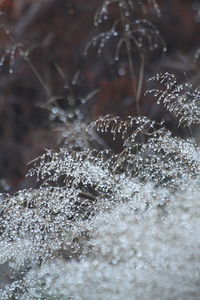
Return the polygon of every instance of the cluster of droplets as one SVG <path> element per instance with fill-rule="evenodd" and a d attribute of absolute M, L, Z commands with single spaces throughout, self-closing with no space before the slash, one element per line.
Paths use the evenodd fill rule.
<path fill-rule="evenodd" d="M 118 61 L 120 56 L 120 51 L 122 47 L 123 46 L 127 45 L 127 43 L 134 46 L 140 54 L 143 54 L 148 50 L 152 51 L 160 49 L 164 52 L 168 51 L 167 50 L 165 42 L 159 32 L 157 28 L 150 22 L 145 19 L 138 19 L 133 22 L 129 24 L 127 23 L 124 28 L 123 32 L 117 34 L 120 38 L 117 44 L 115 55 L 115 60 Z"/>
<path fill-rule="evenodd" d="M 81 77 L 80 70 L 75 73 L 71 80 L 67 80 L 67 79 L 63 71 L 60 67 L 56 65 L 57 70 L 59 74 L 64 82 L 65 95 L 51 95 L 51 93 L 48 93 L 48 98 L 46 103 L 37 103 L 38 106 L 49 111 L 49 117 L 50 121 L 54 123 L 54 125 L 62 123 L 64 129 L 66 124 L 69 129 L 70 125 L 75 128 L 74 133 L 75 133 L 78 123 L 80 127 L 86 126 L 86 124 L 83 120 L 85 116 L 85 108 L 92 100 L 100 91 L 100 89 L 95 89 L 90 92 L 83 95 L 80 94 L 80 89 Z M 28 61 L 31 68 L 33 67 L 30 61 Z M 81 136 L 79 134 L 79 139 Z M 45 84 L 44 82 L 43 88 Z"/>
<path fill-rule="evenodd" d="M 161 46 L 163 52 L 166 52 L 167 50 L 165 43 L 163 39 L 158 30 L 152 23 L 145 19 L 140 19 L 142 20 L 137 20 L 126 30 L 130 32 L 130 38 L 138 49 L 142 48 L 146 48 L 152 51 L 157 49 Z"/>
<path fill-rule="evenodd" d="M 134 19 L 131 13 L 138 5 L 145 8 L 145 1 L 149 4 L 153 5 L 157 12 L 159 11 L 156 1 L 152 0 L 144 1 L 140 1 L 137 3 L 131 0 L 114 0 L 109 1 L 105 0 L 107 1 L 103 1 L 102 6 L 98 10 L 95 16 L 94 22 L 95 26 L 99 26 L 102 21 L 108 18 L 109 12 L 109 6 L 114 3 L 119 6 L 119 16 L 114 23 L 111 29 L 105 32 L 101 32 L 92 38 L 87 44 L 85 50 L 85 56 L 91 47 L 97 47 L 97 52 L 98 56 L 101 56 L 106 45 L 108 41 L 112 38 L 117 38 L 116 48 L 116 52 L 114 56 L 116 61 L 119 60 L 119 53 L 122 46 L 130 44 L 128 47 L 132 45 L 140 52 L 145 52 L 146 48 L 151 51 L 156 50 L 160 48 L 165 52 L 167 50 L 165 43 L 160 34 L 157 28 L 150 22 L 145 19 L 138 19 L 134 21 Z"/>
<path fill-rule="evenodd" d="M 148 117 L 134 117 L 128 116 L 126 121 L 117 116 L 107 115 L 103 117 L 102 117 L 91 123 L 88 127 L 88 131 L 92 128 L 96 128 L 97 132 L 101 132 L 103 133 L 110 132 L 113 136 L 113 140 L 115 140 L 117 134 L 120 135 L 125 142 L 124 145 L 127 146 L 127 142 L 130 142 L 135 143 L 136 139 L 139 134 L 148 135 L 148 136 L 155 135 L 153 136 L 160 134 L 163 129 L 163 121 L 159 124 L 162 129 L 156 130 L 156 122 L 147 118 Z"/>
<path fill-rule="evenodd" d="M 151 180 L 156 183 L 157 186 L 161 186 L 166 187 L 177 190 L 186 190 L 189 184 L 199 178 L 200 172 L 199 149 L 196 149 L 196 147 L 193 143 L 184 141 L 184 142 L 180 139 L 171 137 L 169 133 L 164 135 L 157 138 L 151 138 L 147 143 L 142 146 L 138 152 L 136 157 L 138 162 L 136 168 L 132 162 L 131 165 L 131 169 L 129 166 L 129 172 L 133 173 L 135 169 L 135 175 L 137 175 L 140 180 Z"/>
<path fill-rule="evenodd" d="M 192 85 L 188 82 L 180 84 L 177 81 L 174 75 L 167 72 L 166 73 L 158 74 L 150 79 L 151 80 L 158 82 L 165 88 L 163 89 L 153 89 L 146 92 L 151 93 L 158 98 L 157 104 L 161 104 L 160 103 L 164 105 L 168 111 L 172 112 L 179 121 L 179 124 L 182 124 L 186 126 L 190 126 L 193 124 L 199 124 L 200 118 L 200 92 L 199 87 L 194 89 Z"/>
<path fill-rule="evenodd" d="M 78 190 L 67 189 L 56 187 L 51 187 L 32 190 L 18 192 L 15 196 L 5 198 L 1 203 L 1 234 L 0 245 L 1 251 L 0 260 L 1 264 L 6 262 L 10 262 L 10 266 L 17 270 L 21 270 L 21 268 L 27 268 L 37 266 L 48 258 L 53 257 L 55 253 L 63 249 L 66 253 L 70 253 L 70 237 L 73 241 L 73 225 L 76 226 L 72 221 L 76 219 L 81 210 L 77 208 L 77 213 L 74 209 L 72 202 L 81 202 Z M 68 232 L 70 232 L 68 240 Z"/>
<path fill-rule="evenodd" d="M 130 300 L 142 299 L 146 300 L 153 299 L 197 300 L 199 296 L 199 276 L 200 272 L 199 261 L 199 249 L 200 245 L 199 232 L 200 221 L 199 216 L 199 192 L 190 189 L 184 194 L 179 193 L 171 197 L 171 201 L 163 203 L 158 201 L 167 195 L 165 190 L 154 190 L 149 186 L 143 186 L 140 203 L 154 199 L 150 204 L 149 209 L 142 213 L 135 209 L 134 202 L 124 203 L 114 208 L 109 212 L 99 214 L 84 226 L 91 232 L 91 238 L 84 250 L 86 255 L 78 260 L 67 260 L 60 258 L 42 264 L 40 268 L 29 270 L 23 279 L 11 284 L 9 288 L 3 294 L 2 300 L 9 300 L 16 288 L 17 299 L 24 300 L 49 299 L 62 300 L 72 298 L 76 300 L 99 299 L 126 299 Z"/>
<path fill-rule="evenodd" d="M 1 197 L 1 209 L 0 222 L 1 226 L 0 247 L 1 251 L 0 260 L 1 264 L 9 263 L 10 272 L 15 274 L 15 281 L 5 287 L 0 293 L 0 299 L 10 299 L 11 295 L 18 299 L 63 299 L 70 297 L 80 299 L 78 295 L 84 295 L 82 299 L 96 299 L 96 290 L 89 289 L 90 298 L 86 290 L 80 291 L 77 287 L 74 276 L 78 276 L 80 282 L 85 283 L 86 278 L 90 283 L 92 271 L 95 275 L 93 282 L 99 282 L 100 286 L 106 282 L 116 287 L 117 279 L 124 268 L 127 278 L 133 278 L 128 264 L 135 273 L 139 266 L 147 268 L 152 265 L 158 269 L 162 256 L 154 262 L 149 258 L 155 256 L 155 246 L 160 249 L 156 239 L 153 243 L 147 254 L 141 246 L 141 236 L 147 225 L 151 224 L 158 235 L 160 226 L 169 210 L 169 225 L 175 221 L 170 219 L 171 213 L 168 203 L 172 202 L 176 207 L 176 193 L 188 190 L 188 184 L 191 188 L 190 193 L 198 189 L 200 169 L 199 149 L 195 144 L 176 138 L 172 138 L 170 133 L 164 127 L 144 117 L 137 118 L 129 117 L 124 121 L 118 117 L 107 116 L 94 122 L 89 126 L 88 131 L 96 130 L 102 134 L 110 131 L 114 138 L 120 138 L 123 142 L 123 150 L 117 154 L 112 153 L 109 149 L 104 151 L 90 150 L 75 151 L 63 148 L 58 152 L 47 150 L 45 154 L 35 160 L 35 165 L 28 175 L 35 176 L 40 183 L 40 188 L 21 191 L 12 196 L 5 195 Z M 159 212 L 157 218 L 159 224 L 155 223 L 151 218 L 151 213 L 154 209 Z M 53 259 L 58 259 L 58 270 L 51 271 L 51 263 Z M 129 229 L 140 233 L 137 240 L 131 239 L 132 233 L 128 235 Z M 112 281 L 107 280 L 107 272 L 111 275 Z M 116 273 L 111 266 L 120 267 Z M 62 275 L 61 261 L 66 275 Z M 63 279 L 67 284 L 68 288 L 64 289 Z M 116 226 L 113 227 L 112 219 L 116 221 Z M 162 264 L 168 264 L 164 257 Z M 126 295 L 123 287 L 120 293 Z M 145 214 L 150 216 L 144 221 Z M 163 245 L 166 243 L 163 233 Z M 72 283 L 69 289 L 68 280 Z M 112 294 L 115 289 L 110 287 Z M 148 234 L 146 244 L 150 238 Z M 68 270 L 67 276 L 65 266 Z M 189 217 L 187 213 L 185 219 Z M 163 254 L 164 246 L 161 250 Z"/>
<path fill-rule="evenodd" d="M 104 21 L 108 19 L 109 13 L 109 9 L 110 5 L 115 4 L 119 5 L 118 6 L 122 11 L 125 17 L 129 17 L 131 12 L 134 8 L 135 6 L 132 0 L 103 0 L 102 2 L 102 6 L 100 6 L 95 15 L 94 21 L 94 25 L 97 26 L 103 22 Z"/>
<path fill-rule="evenodd" d="M 199 216 L 199 194 L 198 190 L 200 170 L 200 150 L 194 143 L 175 138 L 163 127 L 163 123 L 157 124 L 145 117 L 122 119 L 118 117 L 106 116 L 92 123 L 88 128 L 87 134 L 83 135 L 86 125 L 78 120 L 73 122 L 71 127 L 66 129 L 66 141 L 71 144 L 71 149 L 62 148 L 57 153 L 49 150 L 35 161 L 35 165 L 28 175 L 35 176 L 40 184 L 40 188 L 21 191 L 12 196 L 4 195 L 0 198 L 1 211 L 0 218 L 0 264 L 9 264 L 9 270 L 14 276 L 9 278 L 12 282 L 0 291 L 0 299 L 7 300 L 13 298 L 23 300 L 78 299 L 170 299 L 196 299 L 199 295 Z M 199 120 L 199 91 L 188 84 L 178 85 L 173 74 L 157 74 L 153 79 L 164 86 L 166 90 L 152 90 L 162 103 L 179 118 L 180 122 L 189 125 Z M 150 50 L 157 49 L 159 42 L 165 47 L 159 33 L 153 25 L 144 19 L 125 23 L 122 31 L 118 30 L 118 20 L 110 31 L 98 34 L 86 47 L 86 53 L 91 46 L 99 46 L 98 54 L 101 55 L 107 41 L 114 37 L 120 37 L 117 48 L 116 59 L 118 59 L 121 46 L 129 39 L 138 49 L 148 46 Z M 104 147 L 103 141 L 94 134 L 95 129 L 99 134 L 111 133 L 114 139 L 122 140 L 123 150 L 115 155 L 110 150 L 98 151 L 89 149 L 92 138 Z M 95 16 L 96 26 L 108 17 L 109 7 L 113 2 L 118 4 L 126 19 L 130 17 L 130 11 L 137 5 L 131 0 L 106 0 Z M 69 126 L 68 118 L 59 107 L 53 106 L 51 112 L 54 119 L 59 118 Z M 145 9 L 145 2 L 152 5 L 159 11 L 155 0 L 137 1 Z M 16 46 L 7 52 L 13 62 L 17 50 Z M 82 101 L 91 98 L 92 94 Z"/>
<path fill-rule="evenodd" d="M 99 119 L 90 125 L 92 128 L 96 127 L 96 130 L 102 133 L 109 132 L 113 135 L 113 139 L 122 138 L 124 148 L 122 152 L 114 156 L 111 166 L 113 172 L 125 172 L 126 176 L 134 178 L 138 178 L 142 181 L 152 180 L 158 186 L 184 190 L 187 186 L 189 182 L 193 181 L 199 177 L 200 172 L 199 149 L 197 145 L 190 141 L 185 141 L 179 138 L 172 137 L 170 132 L 163 126 L 163 122 L 159 124 L 144 117 L 134 118 L 129 116 L 126 121 L 118 117 L 113 117 L 109 115 Z"/>
<path fill-rule="evenodd" d="M 98 46 L 98 48 L 97 52 L 98 56 L 101 56 L 107 42 L 108 41 L 112 38 L 114 38 L 118 37 L 119 33 L 114 29 L 112 27 L 112 30 L 106 32 L 102 32 L 97 35 L 90 40 L 87 44 L 85 48 L 84 54 L 87 55 L 90 48 Z"/>
<path fill-rule="evenodd" d="M 21 48 L 21 45 L 19 44 L 15 44 L 11 46 L 9 46 L 7 47 L 4 52 L 2 56 L 1 55 L 0 64 L 0 69 L 2 68 L 7 60 L 9 61 L 9 73 L 12 74 L 14 70 L 14 67 L 17 53 L 18 53 L 19 48 Z"/>
<path fill-rule="evenodd" d="M 146 211 L 147 198 L 144 191 L 152 192 L 155 188 L 153 184 L 140 183 L 137 179 L 129 178 L 122 174 L 114 173 L 110 167 L 109 152 L 100 153 L 84 152 L 80 153 L 74 152 L 67 152 L 66 149 L 61 149 L 59 153 L 49 151 L 40 158 L 40 162 L 38 166 L 30 172 L 30 176 L 36 174 L 39 180 L 43 182 L 40 188 L 21 191 L 13 196 L 6 196 L 1 199 L 1 216 L 0 220 L 1 228 L 0 246 L 1 250 L 0 263 L 3 264 L 8 262 L 12 271 L 16 273 L 16 278 L 23 276 L 30 268 L 34 268 L 38 269 L 40 265 L 57 257 L 65 259 L 73 259 L 83 255 L 82 250 L 82 242 L 87 245 L 87 241 L 91 230 L 86 226 L 93 216 L 104 211 L 111 211 L 115 205 L 132 200 L 134 208 L 141 211 Z M 23 282 L 16 281 L 0 293 L 0 299 L 7 299 L 4 293 L 23 294 L 25 290 L 17 288 L 20 283 L 23 287 Z M 106 162 L 105 156 L 109 157 Z M 144 187 L 148 184 L 148 188 Z M 162 199 L 158 199 L 159 203 Z"/>
<path fill-rule="evenodd" d="M 146 13 L 146 6 L 151 5 L 155 11 L 158 16 L 160 16 L 161 15 L 159 7 L 156 1 L 157 0 L 141 0 L 137 1 L 131 0 L 103 0 L 101 5 L 95 14 L 94 23 L 96 27 L 104 21 L 108 19 L 110 6 L 114 4 L 118 6 L 122 13 L 125 18 L 126 18 L 130 17 L 131 13 L 139 7 L 142 8 L 143 12 Z"/>
<path fill-rule="evenodd" d="M 28 56 L 29 52 L 29 49 L 25 49 L 24 45 L 20 42 L 17 42 L 13 36 L 9 29 L 2 25 L 1 24 L 0 28 L 7 36 L 9 40 L 9 42 L 7 46 L 5 48 L 0 58 L 0 70 L 2 69 L 4 65 L 8 63 L 8 70 L 10 74 L 13 74 L 14 70 L 15 62 L 18 55 L 24 58 L 24 60 L 26 60 Z"/>

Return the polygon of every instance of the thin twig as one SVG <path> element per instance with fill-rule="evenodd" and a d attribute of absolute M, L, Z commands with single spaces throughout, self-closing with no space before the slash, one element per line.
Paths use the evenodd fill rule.
<path fill-rule="evenodd" d="M 144 75 L 144 62 L 145 58 L 143 52 L 140 56 L 141 60 L 139 74 L 137 90 L 136 99 L 136 106 L 138 115 L 141 115 L 140 106 L 140 101 L 142 90 Z"/>

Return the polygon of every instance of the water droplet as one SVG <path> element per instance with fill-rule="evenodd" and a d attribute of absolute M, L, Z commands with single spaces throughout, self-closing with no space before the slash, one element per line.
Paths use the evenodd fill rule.
<path fill-rule="evenodd" d="M 167 52 L 167 47 L 165 45 L 163 48 L 163 52 Z"/>
<path fill-rule="evenodd" d="M 113 36 L 118 36 L 118 32 L 114 31 L 113 34 Z"/>
<path fill-rule="evenodd" d="M 129 31 L 130 30 L 130 26 L 131 25 L 127 24 L 125 26 L 125 31 Z"/>
<path fill-rule="evenodd" d="M 120 76 L 124 76 L 126 73 L 125 67 L 124 69 L 123 67 L 118 69 L 118 73 Z"/>
<path fill-rule="evenodd" d="M 53 106 L 52 111 L 53 114 L 57 114 L 59 111 L 60 110 L 56 107 L 54 107 Z"/>

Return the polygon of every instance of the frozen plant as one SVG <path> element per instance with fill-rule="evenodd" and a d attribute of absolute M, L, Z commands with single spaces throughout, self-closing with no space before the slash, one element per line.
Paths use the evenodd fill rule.
<path fill-rule="evenodd" d="M 129 17 L 132 11 L 134 11 L 139 7 L 141 7 L 144 13 L 146 12 L 146 7 L 149 5 L 153 6 L 154 9 L 157 14 L 160 15 L 160 10 L 156 0 L 142 0 L 138 1 L 130 0 L 103 0 L 102 3 L 102 4 L 97 11 L 95 15 L 94 23 L 96 26 L 104 21 L 108 19 L 109 9 L 111 5 L 116 4 L 121 10 L 124 16 L 125 17 Z"/>
<path fill-rule="evenodd" d="M 55 98 L 49 95 L 48 104 L 52 120 L 66 122 L 66 142 L 59 151 L 46 150 L 44 154 L 33 161 L 34 165 L 28 175 L 35 176 L 39 187 L 35 189 L 22 190 L 13 195 L 0 195 L 0 263 L 6 271 L 0 294 L 0 300 L 64 300 L 69 299 L 80 300 L 120 299 L 198 300 L 200 291 L 199 287 L 200 275 L 199 203 L 200 197 L 199 185 L 200 175 L 200 150 L 195 141 L 173 137 L 170 131 L 165 128 L 163 123 L 159 124 L 145 117 L 128 117 L 124 120 L 119 117 L 105 116 L 91 123 L 86 130 L 86 121 L 82 122 L 81 110 L 76 110 L 72 89 L 68 86 L 68 102 L 71 110 L 66 114 Z M 142 8 L 144 14 L 149 3 L 157 10 L 157 5 L 155 1 L 108 0 L 102 1 L 102 5 L 96 15 L 95 20 L 96 26 L 107 18 L 110 5 L 116 4 L 119 9 L 119 18 L 114 24 L 111 31 L 100 33 L 87 45 L 100 44 L 100 55 L 107 40 L 113 37 L 119 38 L 117 49 L 118 53 L 124 44 L 127 50 L 130 72 L 134 78 L 132 54 L 133 45 L 139 52 L 141 62 L 137 84 L 133 89 L 136 99 L 138 116 L 140 114 L 139 99 L 141 94 L 144 68 L 144 57 L 146 49 L 155 50 L 162 39 L 152 24 L 143 19 L 131 19 L 136 7 Z M 178 117 L 181 123 L 188 125 L 199 122 L 199 92 L 188 85 L 179 85 L 173 76 L 168 74 L 156 75 L 155 79 L 164 85 L 165 91 L 157 90 L 152 91 L 166 107 Z M 105 133 L 109 134 L 123 146 L 120 151 L 115 153 L 109 149 L 100 137 Z M 83 103 L 95 95 L 95 91 L 81 99 Z M 71 84 L 76 81 L 76 75 Z"/>
<path fill-rule="evenodd" d="M 93 234 L 85 251 L 88 255 L 84 259 L 67 261 L 61 258 L 45 263 L 38 269 L 31 269 L 26 275 L 23 282 L 19 281 L 12 285 L 11 290 L 20 285 L 23 291 L 17 299 L 25 300 L 44 299 L 66 300 L 71 298 L 77 300 L 98 299 L 112 299 L 116 300 L 127 299 L 142 299 L 146 300 L 153 299 L 167 300 L 171 299 L 184 300 L 198 300 L 200 291 L 199 284 L 200 273 L 199 258 L 200 260 L 199 249 L 200 245 L 199 232 L 200 223 L 199 218 L 199 192 L 189 189 L 187 193 L 179 193 L 171 197 L 171 201 L 164 206 L 152 206 L 143 214 L 137 212 L 132 202 L 122 204 L 116 207 L 109 212 L 100 214 L 92 219 L 87 225 L 89 229 Z M 2 296 L 4 300 L 8 299 L 9 291 Z M 158 198 L 163 196 L 155 191 Z"/>
<path fill-rule="evenodd" d="M 179 121 L 179 124 L 182 124 L 186 126 L 190 126 L 193 124 L 199 124 L 200 120 L 200 94 L 199 85 L 197 88 L 193 88 L 192 84 L 188 83 L 189 82 L 183 83 L 178 83 L 176 79 L 175 75 L 174 75 L 167 72 L 165 73 L 158 74 L 148 80 L 152 80 L 160 83 L 163 88 L 159 89 L 153 89 L 148 91 L 148 93 L 151 93 L 158 98 L 157 104 L 162 104 L 166 107 L 168 111 L 172 112 Z"/>
<path fill-rule="evenodd" d="M 94 21 L 94 25 L 99 28 L 101 23 L 109 18 L 109 10 L 112 5 L 116 6 L 118 8 L 118 12 L 111 28 L 106 31 L 100 31 L 86 44 L 85 55 L 91 47 L 97 47 L 97 52 L 98 56 L 101 56 L 105 47 L 110 40 L 114 40 L 115 50 L 114 56 L 117 63 L 120 59 L 120 52 L 123 47 L 126 51 L 129 70 L 131 81 L 133 97 L 135 102 L 137 115 L 141 116 L 140 101 L 143 84 L 144 75 L 145 59 L 148 51 L 160 50 L 166 53 L 166 45 L 158 29 L 149 21 L 145 18 L 138 18 L 134 15 L 138 8 L 142 8 L 143 14 L 146 12 L 146 6 L 150 5 L 154 8 L 158 15 L 161 15 L 156 1 L 152 0 L 143 1 L 123 0 L 104 0 L 95 15 Z M 135 63 L 134 58 L 139 57 L 139 64 Z"/>
<path fill-rule="evenodd" d="M 152 180 L 157 185 L 171 188 L 184 190 L 188 185 L 190 181 L 194 181 L 200 173 L 199 148 L 195 143 L 189 140 L 187 141 L 177 137 L 173 137 L 170 131 L 165 128 L 163 124 L 157 124 L 145 117 L 128 117 L 127 120 L 123 120 L 118 117 L 106 116 L 90 124 L 90 127 L 96 127 L 97 131 L 106 132 L 111 132 L 113 139 L 121 138 L 123 142 L 123 151 L 112 158 L 113 163 L 109 165 L 113 172 L 124 172 L 129 177 L 138 178 L 142 181 Z"/>
<path fill-rule="evenodd" d="M 198 211 L 198 191 L 200 167 L 199 148 L 193 143 L 176 138 L 172 138 L 170 133 L 164 127 L 144 117 L 136 118 L 130 117 L 125 121 L 117 117 L 107 116 L 97 120 L 89 126 L 88 131 L 112 132 L 114 138 L 123 140 L 123 150 L 119 153 L 114 153 L 108 149 L 102 150 L 77 150 L 63 148 L 58 152 L 48 151 L 35 161 L 35 166 L 28 175 L 35 175 L 40 184 L 40 188 L 21 191 L 12 196 L 6 195 L 1 196 L 1 213 L 0 220 L 1 228 L 0 245 L 1 251 L 0 260 L 1 264 L 7 264 L 7 279 L 9 283 L 0 291 L 0 299 L 54 299 L 58 300 L 71 298 L 78 299 L 99 299 L 112 297 L 116 299 L 123 297 L 135 300 L 141 292 L 144 298 L 148 299 L 148 295 L 159 295 L 161 288 L 158 274 L 164 270 L 163 276 L 167 278 L 169 287 L 173 289 L 170 275 L 173 269 L 182 281 L 182 276 L 178 271 L 182 263 L 184 271 L 187 267 L 180 259 L 176 264 L 174 257 L 176 251 L 185 258 L 191 271 L 194 267 L 191 255 L 196 255 L 191 246 L 193 239 L 199 241 L 195 233 L 185 243 L 185 238 L 189 237 L 197 219 L 193 217 L 191 224 L 191 216 Z M 145 276 L 144 271 L 157 282 L 158 288 L 154 291 L 152 281 Z M 171 248 L 175 234 L 180 244 Z M 190 278 L 191 284 L 188 288 L 189 292 L 194 290 L 193 279 Z M 149 286 L 146 295 L 142 287 L 145 283 Z M 122 277 L 124 278 L 121 288 L 116 290 Z M 137 286 L 137 289 L 130 290 L 133 283 Z M 102 292 L 97 297 L 98 289 Z M 193 201 L 196 207 L 192 209 Z M 196 265 L 195 272 L 199 270 Z"/>

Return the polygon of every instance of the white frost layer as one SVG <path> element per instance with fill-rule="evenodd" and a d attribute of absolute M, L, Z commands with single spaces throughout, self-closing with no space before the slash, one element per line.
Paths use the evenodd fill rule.
<path fill-rule="evenodd" d="M 94 233 L 94 238 L 91 242 L 93 248 L 87 258 L 80 261 L 65 262 L 60 260 L 45 265 L 37 272 L 31 271 L 26 278 L 31 281 L 36 275 L 35 287 L 42 279 L 47 294 L 53 295 L 58 299 L 88 300 L 113 299 L 119 300 L 123 299 L 164 300 L 174 299 L 178 300 L 199 299 L 200 295 L 200 192 L 191 192 L 179 195 L 162 208 L 156 207 L 150 209 L 142 217 L 127 203 L 120 206 L 109 213 L 105 213 L 94 218 L 89 226 Z"/>

